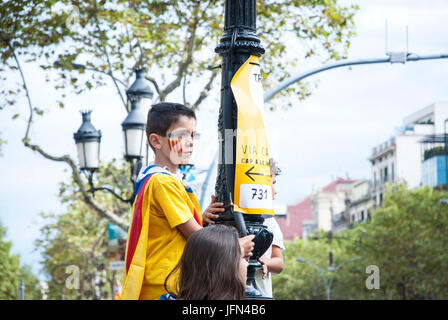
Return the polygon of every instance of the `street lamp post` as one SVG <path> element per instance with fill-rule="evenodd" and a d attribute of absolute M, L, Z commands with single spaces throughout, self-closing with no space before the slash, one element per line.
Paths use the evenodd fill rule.
<path fill-rule="evenodd" d="M 326 290 L 326 298 L 327 300 L 331 300 L 331 290 L 333 282 L 333 281 L 338 270 L 347 263 L 361 258 L 357 256 L 352 258 L 347 262 L 339 264 L 337 267 L 333 267 L 331 263 L 326 272 L 326 270 L 320 268 L 316 265 L 300 257 L 296 257 L 296 261 L 303 263 L 305 263 L 309 265 L 319 272 L 319 273 L 322 277 Z M 330 279 L 326 276 L 327 271 L 328 271 L 333 273 Z"/>
<path fill-rule="evenodd" d="M 135 98 L 139 101 L 141 109 L 146 116 L 152 104 L 152 100 L 154 94 L 150 86 L 149 81 L 145 79 L 145 68 L 138 68 L 134 70 L 136 74 L 136 79 L 134 83 L 130 86 L 126 93 L 128 99 L 128 103 L 127 107 L 129 113 L 131 110 L 131 106 L 130 101 Z"/>
<path fill-rule="evenodd" d="M 225 212 L 220 213 L 216 222 L 236 226 L 241 236 L 245 236 L 249 234 L 255 234 L 253 255 L 250 260 L 247 274 L 246 299 L 265 299 L 256 287 L 255 278 L 255 271 L 262 267 L 258 260 L 272 241 L 272 233 L 263 225 L 264 217 L 260 214 L 244 214 L 234 209 L 236 154 L 236 135 L 238 111 L 236 102 L 231 87 L 231 82 L 239 68 L 253 55 L 259 57 L 265 52 L 256 33 L 256 0 L 225 0 L 225 19 L 224 34 L 215 50 L 222 57 L 221 92 L 221 102 L 218 123 L 218 134 L 220 141 L 220 149 L 218 161 L 218 170 L 215 188 L 216 201 L 224 203 Z"/>
<path fill-rule="evenodd" d="M 138 174 L 138 173 L 142 166 L 142 161 L 144 149 L 146 143 L 145 134 L 145 130 L 146 124 L 145 117 L 139 106 L 139 102 L 136 98 L 131 101 L 131 110 L 125 119 L 122 123 L 122 128 L 123 130 L 125 151 L 124 155 L 125 159 L 131 163 L 131 179 L 134 184 Z"/>
<path fill-rule="evenodd" d="M 135 81 L 129 88 L 126 92 L 128 102 L 127 106 L 128 112 L 132 112 L 132 101 L 136 100 L 141 111 L 142 112 L 145 124 L 146 126 L 147 116 L 152 104 L 154 93 L 151 88 L 150 83 L 145 77 L 145 68 L 135 68 L 136 77 Z M 143 153 L 143 165 L 147 165 L 154 160 L 154 155 L 152 151 L 149 146 L 149 142 L 147 140 L 146 134 L 144 134 Z"/>
<path fill-rule="evenodd" d="M 136 79 L 126 92 L 128 99 L 128 113 L 122 124 L 125 151 L 124 158 L 131 163 L 131 181 L 134 183 L 143 164 L 147 165 L 151 160 L 151 155 L 145 132 L 147 116 L 149 110 L 152 102 L 153 92 L 144 76 L 144 69 L 135 69 Z M 90 173 L 88 177 L 90 186 L 89 192 L 95 192 L 100 190 L 107 191 L 123 202 L 132 204 L 135 197 L 135 193 L 128 199 L 124 199 L 115 193 L 112 189 L 105 187 L 94 188 L 93 183 L 93 174 L 99 167 L 99 153 L 101 137 L 101 132 L 96 130 L 90 122 L 91 111 L 87 112 L 82 112 L 83 121 L 81 126 L 74 136 L 77 147 L 79 161 L 81 170 Z"/>
<path fill-rule="evenodd" d="M 74 137 L 77 148 L 80 169 L 92 173 L 99 168 L 99 159 L 101 136 L 101 131 L 95 129 L 91 122 L 91 111 L 84 111 L 86 112 L 81 112 L 82 116 L 82 123 L 79 129 L 74 135 Z"/>

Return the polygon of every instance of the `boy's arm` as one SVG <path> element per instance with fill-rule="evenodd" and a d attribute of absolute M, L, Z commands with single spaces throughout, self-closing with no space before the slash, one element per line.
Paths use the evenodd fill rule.
<path fill-rule="evenodd" d="M 187 221 L 177 226 L 178 230 L 182 233 L 186 240 L 189 236 L 195 232 L 201 229 L 203 227 L 199 226 L 199 225 L 194 218 L 194 216 Z"/>
<path fill-rule="evenodd" d="M 202 228 L 196 221 L 193 215 L 191 206 L 187 205 L 188 197 L 185 193 L 184 187 L 172 177 L 163 175 L 160 175 L 153 178 L 157 178 L 158 185 L 154 188 L 153 195 L 155 201 L 159 206 L 167 220 L 171 228 L 177 228 L 186 239 L 193 233 L 201 229 Z"/>
<path fill-rule="evenodd" d="M 212 218 L 216 219 L 219 218 L 218 212 L 224 212 L 223 203 L 219 202 L 215 202 L 216 200 L 215 196 L 211 194 L 211 203 L 203 213 L 203 225 L 206 226 L 209 224 L 215 224 L 215 221 L 212 220 Z"/>

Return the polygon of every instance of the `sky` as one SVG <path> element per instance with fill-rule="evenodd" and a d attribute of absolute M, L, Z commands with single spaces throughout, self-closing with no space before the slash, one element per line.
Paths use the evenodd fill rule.
<path fill-rule="evenodd" d="M 265 112 L 265 123 L 270 141 L 270 153 L 278 162 L 283 174 L 277 180 L 277 193 L 276 204 L 282 206 L 293 204 L 338 177 L 361 179 L 370 179 L 371 166 L 368 160 L 372 149 L 392 136 L 401 125 L 404 117 L 432 103 L 448 101 L 448 59 L 395 64 L 383 64 L 348 67 L 322 72 L 307 79 L 318 86 L 312 90 L 312 95 L 304 101 L 292 98 L 293 109 Z M 20 112 L 20 118 L 12 122 L 13 110 L 3 110 L 0 114 L 0 130 L 2 139 L 7 140 L 7 144 L 3 145 L 0 160 L 0 221 L 8 228 L 7 239 L 13 242 L 12 252 L 20 255 L 22 263 L 31 264 L 36 275 L 40 272 L 39 254 L 33 251 L 33 245 L 43 221 L 38 219 L 38 212 L 64 213 L 64 209 L 57 199 L 59 182 L 68 180 L 67 165 L 47 160 L 23 146 L 22 140 L 28 115 L 26 102 L 23 98 L 16 107 Z M 347 0 L 341 4 L 358 4 L 360 8 L 355 17 L 357 35 L 352 39 L 348 56 L 349 60 L 386 57 L 385 24 L 386 18 L 388 27 L 388 51 L 406 51 L 406 26 L 408 26 L 408 47 L 410 52 L 422 55 L 448 53 L 448 5 L 446 1 L 364 0 L 357 1 Z M 46 83 L 38 66 L 25 63 L 25 76 L 29 85 L 34 104 L 47 111 L 46 116 L 36 120 L 31 132 L 32 142 L 44 146 L 49 153 L 57 155 L 69 154 L 76 159 L 76 152 L 73 134 L 81 125 L 79 110 L 92 109 L 92 124 L 102 131 L 101 159 L 105 161 L 122 157 L 123 149 L 121 125 L 126 113 L 112 85 L 81 95 L 68 95 L 66 111 L 53 108 L 59 95 Z M 218 147 L 216 128 L 219 96 L 210 98 L 198 115 L 198 127 L 201 137 L 193 158 L 198 167 L 207 168 Z M 297 65 L 296 75 L 318 67 L 318 63 L 305 61 L 304 65 Z M 213 191 L 216 174 L 213 174 L 206 193 L 208 198 Z M 295 47 L 291 46 L 285 54 L 294 54 Z"/>

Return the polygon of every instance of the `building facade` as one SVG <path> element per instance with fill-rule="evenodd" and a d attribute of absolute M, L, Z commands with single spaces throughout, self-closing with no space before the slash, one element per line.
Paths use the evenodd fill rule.
<path fill-rule="evenodd" d="M 293 205 L 287 206 L 286 216 L 276 217 L 286 240 L 293 240 L 295 236 L 304 239 L 318 229 L 328 231 L 338 232 L 350 227 L 355 223 L 369 220 L 372 208 L 382 205 L 385 194 L 386 184 L 406 182 L 409 188 L 415 188 L 421 185 L 429 185 L 433 187 L 446 186 L 448 177 L 448 144 L 445 125 L 448 125 L 448 103 L 434 103 L 411 114 L 404 119 L 401 127 L 393 137 L 373 148 L 369 160 L 372 166 L 370 179 L 355 180 L 339 178 Z"/>
<path fill-rule="evenodd" d="M 421 141 L 426 137 L 432 135 L 439 134 L 444 132 L 444 122 L 448 117 L 448 103 L 434 103 L 404 118 L 403 125 L 397 134 L 387 141 L 372 149 L 372 153 L 369 159 L 372 165 L 372 196 L 375 200 L 375 205 L 380 206 L 383 201 L 386 183 L 407 182 L 409 188 L 414 188 L 424 184 L 425 176 L 430 169 L 435 167 L 428 165 L 422 165 L 422 148 Z"/>
<path fill-rule="evenodd" d="M 311 202 L 313 218 L 315 222 L 317 229 L 327 231 L 338 231 L 347 227 L 349 223 L 349 220 L 347 214 L 347 206 L 350 201 L 350 197 L 352 192 L 353 185 L 357 180 L 337 178 L 335 181 L 314 193 L 311 197 Z"/>
<path fill-rule="evenodd" d="M 373 207 L 374 199 L 371 194 L 371 190 L 372 186 L 371 181 L 365 179 L 354 182 L 351 196 L 350 201 L 347 206 L 347 210 L 350 223 L 349 224 L 350 228 L 354 223 L 366 221 L 370 220 L 371 216 L 370 209 Z"/>
<path fill-rule="evenodd" d="M 445 134 L 437 134 L 433 135 L 430 135 L 421 140 L 422 178 L 422 186 L 430 186 L 434 188 L 447 188 L 447 180 L 448 164 L 447 160 L 448 154 L 448 136 Z"/>
<path fill-rule="evenodd" d="M 314 230 L 314 222 L 312 217 L 312 213 L 310 199 L 310 195 L 299 201 L 295 204 L 287 206 L 286 215 L 276 215 L 275 219 L 276 218 L 282 232 L 285 240 L 293 240 L 297 237 L 303 239 Z"/>
<path fill-rule="evenodd" d="M 338 178 L 328 185 L 314 192 L 297 203 L 293 205 L 287 206 L 287 213 L 285 217 L 276 217 L 282 231 L 283 235 L 286 240 L 292 240 L 296 237 L 304 239 L 318 229 L 329 231 L 334 229 L 341 230 L 349 225 L 350 221 L 347 209 L 353 185 L 357 180 Z M 341 223 L 342 216 L 345 222 Z"/>

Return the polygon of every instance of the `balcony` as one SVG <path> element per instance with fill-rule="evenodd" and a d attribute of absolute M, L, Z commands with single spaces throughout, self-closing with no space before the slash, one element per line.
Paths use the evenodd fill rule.
<path fill-rule="evenodd" d="M 433 157 L 440 156 L 446 156 L 446 154 L 445 147 L 441 146 L 440 146 L 429 149 L 425 150 L 424 149 L 423 157 L 423 161 L 427 160 Z"/>
<path fill-rule="evenodd" d="M 447 155 L 446 153 L 448 150 L 445 148 L 448 142 L 448 135 L 442 134 L 437 134 L 435 135 L 428 135 L 421 139 L 420 142 L 422 146 L 422 153 L 421 182 L 423 186 L 428 185 L 432 187 L 446 186 L 447 182 Z"/>
<path fill-rule="evenodd" d="M 447 181 L 446 158 L 446 154 L 430 154 L 422 163 L 422 177 L 421 175 L 422 185 L 424 186 L 428 185 L 432 187 L 445 186 Z"/>

